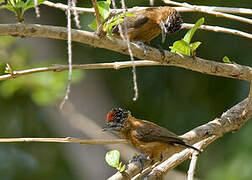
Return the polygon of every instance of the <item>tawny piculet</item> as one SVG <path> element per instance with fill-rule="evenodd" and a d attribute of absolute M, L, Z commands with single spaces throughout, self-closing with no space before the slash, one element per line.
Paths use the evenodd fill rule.
<path fill-rule="evenodd" d="M 173 33 L 179 30 L 183 21 L 181 16 L 174 8 L 166 6 L 162 6 L 164 7 L 152 7 L 144 9 L 139 10 L 135 10 L 129 11 L 131 13 L 135 15 L 135 17 L 126 17 L 127 26 L 127 30 L 130 42 L 131 41 L 139 41 L 149 45 L 151 40 L 158 36 L 161 32 L 162 34 L 162 41 L 164 41 L 165 37 L 166 34 Z M 117 24 L 112 31 L 112 32 L 114 36 L 120 38 L 119 28 Z M 122 31 L 124 34 L 126 33 L 125 28 L 126 27 L 122 24 L 121 23 Z"/>
<path fill-rule="evenodd" d="M 201 152 L 200 150 L 188 144 L 187 144 L 186 140 L 158 125 L 149 121 L 138 119 L 132 116 L 130 111 L 123 109 L 119 108 L 115 108 L 108 112 L 106 122 L 106 127 L 102 130 L 109 131 L 114 131 L 118 133 L 121 137 L 125 139 L 137 149 L 146 154 L 152 159 L 158 160 L 162 159 L 162 154 L 165 150 L 169 150 L 172 146 L 181 146 L 185 148 L 191 148 L 199 152 Z"/>

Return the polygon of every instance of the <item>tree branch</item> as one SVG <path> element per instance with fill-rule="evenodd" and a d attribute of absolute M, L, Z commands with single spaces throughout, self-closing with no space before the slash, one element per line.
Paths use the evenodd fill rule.
<path fill-rule="evenodd" d="M 194 5 L 191 5 L 187 3 L 182 3 L 176 2 L 169 0 L 163 0 L 164 3 L 168 4 L 177 5 L 175 6 L 180 6 L 193 9 L 195 11 L 201 12 L 214 15 L 218 17 L 222 17 L 236 20 L 237 21 L 243 22 L 245 23 L 252 24 L 252 20 L 250 19 L 238 16 L 224 13 L 214 11 L 210 9 Z"/>
<path fill-rule="evenodd" d="M 99 10 L 97 4 L 97 0 L 92 0 L 93 6 L 95 13 L 95 14 L 97 25 L 98 28 L 102 22 L 101 20 L 101 16 L 99 12 Z"/>
<path fill-rule="evenodd" d="M 149 47 L 147 53 L 145 54 L 140 46 L 133 43 L 131 43 L 132 53 L 133 51 L 134 56 L 140 59 L 148 59 L 154 61 L 159 62 L 163 65 L 180 67 L 194 71 L 212 75 L 244 80 L 249 82 L 252 78 L 251 75 L 252 70 L 251 67 L 239 65 L 238 64 L 222 63 L 217 62 L 195 57 L 193 60 L 193 58 L 172 53 L 168 51 L 165 51 L 166 56 L 162 60 L 159 50 Z M 44 25 L 24 24 L 0 24 L 0 36 L 8 35 L 9 36 L 32 37 L 48 38 L 66 40 L 67 38 L 67 29 L 62 27 L 48 26 Z M 116 38 L 108 37 L 99 38 L 95 33 L 79 30 L 72 30 L 72 41 L 88 44 L 96 47 L 103 48 L 119 52 L 124 54 L 128 54 L 127 44 L 121 40 Z"/>
<path fill-rule="evenodd" d="M 48 1 L 43 2 L 44 5 L 55 8 L 65 11 L 67 10 L 67 5 L 60 3 L 55 3 Z M 77 7 L 73 7 L 71 8 L 72 12 L 74 10 L 76 10 L 77 13 L 92 13 L 96 12 L 94 10 L 94 8 L 89 8 Z"/>
<path fill-rule="evenodd" d="M 252 39 L 252 34 L 241 31 L 234 29 L 227 28 L 216 26 L 202 25 L 198 28 L 200 29 L 210 31 L 225 33 L 229 34 L 236 35 L 247 38 Z M 182 26 L 182 28 L 190 29 L 195 25 L 193 24 L 183 23 Z"/>
<path fill-rule="evenodd" d="M 59 72 L 64 71 L 69 69 L 69 65 L 52 65 L 52 66 L 36 68 L 29 69 L 17 71 L 12 71 L 12 73 L 11 74 L 1 75 L 0 77 L 0 81 L 3 80 L 5 80 L 15 78 L 26 75 L 31 74 L 43 72 L 53 71 L 54 72 Z M 105 63 L 85 64 L 76 65 L 72 65 L 72 69 L 76 69 L 74 70 L 81 69 L 112 69 L 119 70 L 117 69 L 132 67 L 133 65 L 132 61 L 123 61 L 121 62 Z M 139 60 L 134 62 L 135 64 L 135 66 L 161 66 L 162 64 L 158 62 L 151 61 L 145 60 Z"/>
<path fill-rule="evenodd" d="M 95 145 L 114 144 L 127 144 L 127 141 L 123 139 L 82 139 L 70 137 L 66 137 L 64 138 L 0 138 L 0 143 L 31 143 L 38 142 L 43 143 L 41 142 L 48 143 L 76 143 L 84 145 Z"/>
<path fill-rule="evenodd" d="M 199 154 L 197 151 L 194 151 L 192 155 L 191 161 L 190 164 L 188 171 L 188 173 L 187 180 L 193 180 L 194 178 L 195 168 L 196 170 L 196 165 Z"/>
<path fill-rule="evenodd" d="M 240 8 L 228 7 L 224 7 L 208 6 L 196 6 L 203 9 L 208 9 L 213 11 L 226 13 L 241 14 L 245 14 L 252 15 L 252 9 L 244 8 Z M 182 12 L 198 12 L 193 9 L 184 7 L 174 7 L 177 11 Z"/>

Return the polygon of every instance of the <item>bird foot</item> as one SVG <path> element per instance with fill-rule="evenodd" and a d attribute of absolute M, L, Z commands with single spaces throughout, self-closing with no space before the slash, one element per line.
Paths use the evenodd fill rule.
<path fill-rule="evenodd" d="M 148 50 L 148 46 L 143 42 L 139 41 L 135 41 L 133 42 L 143 48 L 144 55 L 146 55 Z"/>
<path fill-rule="evenodd" d="M 165 52 L 161 45 L 159 44 L 155 44 L 154 47 L 158 49 L 160 53 L 162 61 L 165 57 Z"/>
<path fill-rule="evenodd" d="M 149 161 L 149 157 L 145 154 L 136 155 L 138 154 L 134 155 L 130 161 L 128 162 L 131 163 L 135 163 L 139 164 L 141 171 L 144 169 L 144 164 L 148 159 Z"/>

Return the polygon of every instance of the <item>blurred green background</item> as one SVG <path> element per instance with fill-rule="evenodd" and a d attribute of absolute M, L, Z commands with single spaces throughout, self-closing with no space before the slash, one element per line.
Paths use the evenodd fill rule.
<path fill-rule="evenodd" d="M 134 94 L 131 69 L 74 71 L 72 89 L 70 96 L 70 100 L 80 112 L 92 118 L 102 126 L 107 111 L 116 106 L 128 108 L 134 116 L 152 121 L 161 125 L 178 134 L 182 134 L 221 115 L 224 111 L 246 98 L 250 87 L 247 82 L 202 74 L 175 67 L 137 67 L 137 79 L 139 91 L 139 98 L 135 103 L 132 99 Z M 67 79 L 67 72 L 54 73 L 49 72 L 25 76 L 0 82 L 0 137 L 47 137 L 68 136 L 73 134 L 66 132 L 60 133 L 47 122 L 56 120 L 48 112 L 52 111 L 56 114 L 60 114 L 58 106 L 64 95 Z M 0 179 L 38 179 L 80 179 L 63 149 L 65 145 L 36 143 L 30 144 L 21 143 L 19 144 L 0 144 Z M 247 180 L 252 178 L 252 141 L 250 137 L 252 130 L 252 124 L 249 122 L 236 133 L 226 135 L 210 145 L 200 156 L 196 176 L 201 179 L 212 180 Z M 53 64 L 67 64 L 67 46 L 65 41 L 39 39 L 4 37 L 0 37 L 0 74 L 4 74 L 5 64 L 9 63 L 14 70 L 20 70 L 35 67 L 47 66 Z M 193 41 L 202 41 L 196 56 L 221 62 L 223 57 L 227 56 L 233 61 L 239 64 L 251 66 L 252 56 L 251 52 L 252 46 L 251 40 L 245 38 L 232 35 L 198 30 L 195 35 Z M 73 64 L 122 61 L 130 60 L 130 57 L 108 50 L 95 48 L 84 44 L 73 43 Z M 35 19 L 34 9 L 30 9 L 25 16 L 26 23 L 36 23 L 66 26 L 66 18 L 64 12 L 43 5 L 40 7 L 41 19 Z M 251 33 L 251 25 L 209 15 L 197 13 L 182 13 L 184 22 L 194 23 L 201 17 L 205 17 L 205 24 L 221 26 L 240 30 Z M 252 3 L 248 0 L 230 1 L 220 1 L 200 0 L 196 2 L 187 0 L 188 3 L 196 3 L 200 5 L 207 5 L 251 8 Z M 176 40 L 181 39 L 188 30 L 181 30 L 167 38 L 162 46 L 165 50 Z M 0 9 L 0 23 L 12 23 L 16 22 L 15 16 L 10 12 Z M 80 17 L 82 29 L 92 31 L 86 26 L 93 21 L 93 14 L 82 14 Z M 136 1 L 126 1 L 128 7 L 139 6 L 148 6 L 148 0 L 140 0 Z M 78 6 L 91 7 L 91 1 L 85 1 L 78 2 Z M 189 161 L 180 165 L 177 169 L 186 172 Z M 161 36 L 151 42 L 156 44 L 161 42 Z M 87 175 L 86 179 L 98 179 L 94 176 Z M 155 6 L 164 5 L 159 1 L 155 1 Z M 96 156 L 90 152 L 82 156 Z M 99 176 L 103 179 L 112 173 Z M 82 89 L 87 86 L 94 89 Z M 106 96 L 105 100 L 97 97 Z M 83 169 L 85 175 L 89 172 Z M 104 162 L 104 169 L 108 168 Z M 65 1 L 57 1 L 65 4 Z M 87 95 L 92 99 L 86 99 Z M 105 155 L 101 154 L 100 159 Z M 119 0 L 117 6 L 120 7 Z M 75 148 L 84 148 L 80 146 Z M 60 115 L 56 115 L 60 119 Z"/>

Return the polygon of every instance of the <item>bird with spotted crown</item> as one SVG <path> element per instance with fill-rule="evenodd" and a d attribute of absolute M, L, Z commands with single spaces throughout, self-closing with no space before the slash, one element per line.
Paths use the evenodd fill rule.
<path fill-rule="evenodd" d="M 195 150 L 201 152 L 200 150 L 188 144 L 185 139 L 169 131 L 165 128 L 159 126 L 149 121 L 138 119 L 131 115 L 130 111 L 124 109 L 118 108 L 114 108 L 108 112 L 106 122 L 106 127 L 103 128 L 104 131 L 112 131 L 118 133 L 121 137 L 125 139 L 138 150 L 145 153 L 150 159 L 157 160 L 162 160 L 163 155 L 162 153 L 167 150 L 171 149 L 174 147 L 179 146 L 183 148 L 190 148 Z"/>

